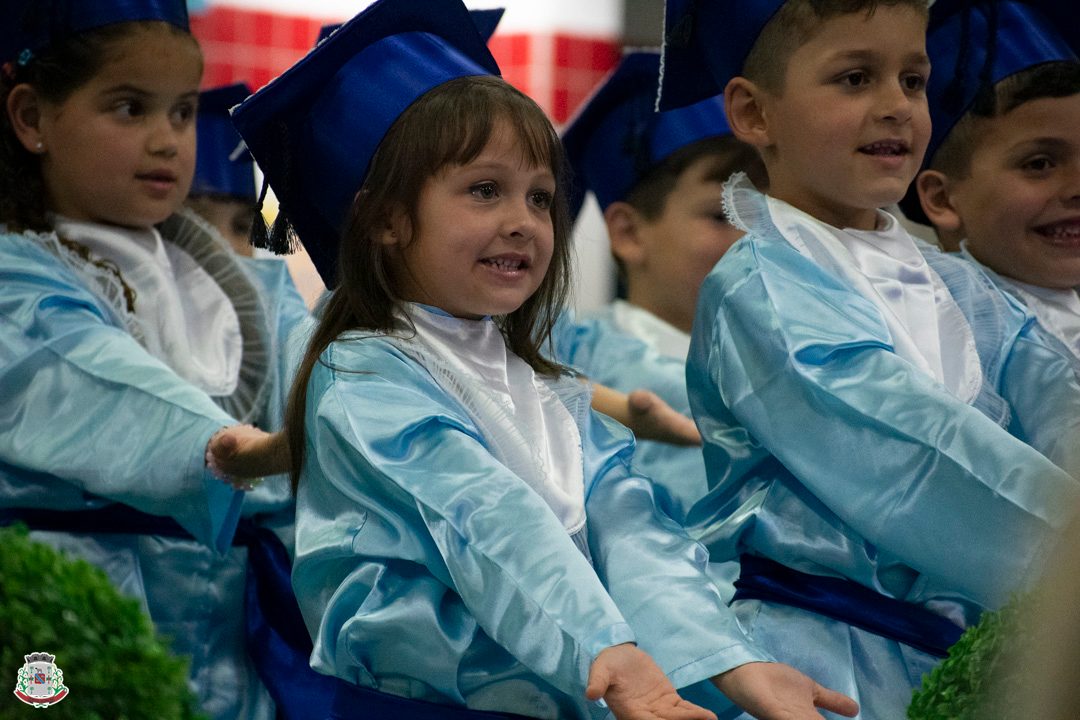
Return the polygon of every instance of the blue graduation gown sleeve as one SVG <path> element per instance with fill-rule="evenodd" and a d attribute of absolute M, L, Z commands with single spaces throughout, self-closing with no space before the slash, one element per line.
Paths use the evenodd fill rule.
<path fill-rule="evenodd" d="M 594 478 L 587 488 L 586 506 L 589 518 L 590 544 L 599 575 L 638 638 L 639 645 L 653 657 L 677 688 L 684 688 L 748 662 L 774 660 L 771 656 L 755 647 L 744 635 L 716 585 L 707 580 L 708 551 L 671 518 L 669 502 L 658 496 L 654 484 L 630 466 L 634 447 L 627 429 L 598 413 L 590 413 L 582 441 L 594 450 L 586 456 L 586 477 Z M 710 708 L 719 711 L 715 703 Z"/>
<path fill-rule="evenodd" d="M 63 264 L 26 235 L 0 234 L 0 385 L 0 501 L 9 506 L 81 509 L 102 504 L 91 496 L 121 502 L 148 513 L 172 517 L 200 541 L 222 552 L 228 547 L 239 515 L 241 496 L 204 469 L 204 449 L 211 435 L 222 426 L 235 422 L 208 398 L 147 353 Z M 133 428 L 138 428 L 138 442 L 133 441 Z"/>
<path fill-rule="evenodd" d="M 635 638 L 590 565 L 543 501 L 519 478 L 494 459 L 464 412 L 420 367 L 383 339 L 335 342 L 312 373 L 307 406 L 307 454 L 297 502 L 297 552 L 293 584 L 316 645 L 312 665 L 342 678 L 416 697 L 428 695 L 425 683 L 443 697 L 464 703 L 519 662 L 550 686 L 573 698 L 582 698 L 591 661 L 606 647 Z"/>
<path fill-rule="evenodd" d="M 748 508 L 752 492 L 779 482 L 796 498 L 790 506 L 836 539 L 834 548 L 820 539 L 788 542 L 759 528 L 743 537 L 743 544 L 811 573 L 821 565 L 876 588 L 883 578 L 865 574 L 868 566 L 891 558 L 982 606 L 997 607 L 1033 570 L 1052 533 L 1071 517 L 1080 495 L 1080 483 L 970 405 L 966 405 L 891 351 L 890 336 L 873 305 L 781 241 L 751 239 L 738 243 L 707 279 L 699 301 L 701 324 L 695 331 L 688 374 L 691 401 L 707 444 L 706 457 L 712 487 L 726 486 L 727 495 Z M 1076 383 L 1063 378 L 1059 390 L 1077 401 Z M 1028 347 L 1021 342 L 1012 361 L 1020 364 Z"/>

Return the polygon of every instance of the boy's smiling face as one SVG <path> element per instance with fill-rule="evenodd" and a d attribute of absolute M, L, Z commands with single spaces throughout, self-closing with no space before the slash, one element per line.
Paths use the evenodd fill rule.
<path fill-rule="evenodd" d="M 976 127 L 977 143 L 973 150 L 969 173 L 964 179 L 946 179 L 953 223 L 967 240 L 969 251 L 981 262 L 999 273 L 1027 283 L 1048 288 L 1080 287 L 1080 93 L 1061 98 L 1042 98 L 1028 102 L 999 117 L 980 120 Z"/>
<path fill-rule="evenodd" d="M 904 6 L 879 6 L 870 16 L 863 12 L 841 15 L 823 21 L 815 36 L 791 54 L 782 87 L 777 94 L 759 89 L 762 134 L 757 144 L 763 148 L 770 181 L 770 194 L 833 226 L 874 229 L 877 209 L 899 201 L 919 168 L 930 136 L 930 123 L 925 87 L 930 67 L 925 51 L 926 18 L 915 9 Z"/>

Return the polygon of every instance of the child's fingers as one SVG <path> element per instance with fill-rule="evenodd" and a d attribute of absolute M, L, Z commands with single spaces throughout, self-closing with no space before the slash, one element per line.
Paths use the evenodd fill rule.
<path fill-rule="evenodd" d="M 594 701 L 601 699 L 607 692 L 610 686 L 610 674 L 606 668 L 601 665 L 594 663 L 590 672 L 586 692 L 587 700 Z"/>
<path fill-rule="evenodd" d="M 824 687 L 815 683 L 814 692 L 814 705 L 819 708 L 831 711 L 846 717 L 854 717 L 859 711 L 859 705 L 851 698 L 836 691 Z"/>

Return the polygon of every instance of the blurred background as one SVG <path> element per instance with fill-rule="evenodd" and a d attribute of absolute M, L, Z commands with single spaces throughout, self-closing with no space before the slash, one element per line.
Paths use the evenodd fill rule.
<path fill-rule="evenodd" d="M 663 0 L 464 0 L 469 9 L 506 8 L 503 18 L 489 45 L 507 81 L 533 98 L 560 129 L 608 71 L 617 63 L 623 47 L 658 46 L 662 35 Z M 189 0 L 192 30 L 202 46 L 205 58 L 204 88 L 244 81 L 257 90 L 292 65 L 314 45 L 322 27 L 349 19 L 371 3 L 367 0 Z M 615 275 L 601 216 L 594 203 L 584 209 L 575 230 L 575 250 L 578 258 L 574 306 L 583 312 L 608 302 L 614 293 Z M 323 289 L 308 260 L 302 255 L 290 258 L 290 267 L 305 298 L 312 302 Z M 267 202 L 267 211 L 272 219 L 276 205 Z"/>

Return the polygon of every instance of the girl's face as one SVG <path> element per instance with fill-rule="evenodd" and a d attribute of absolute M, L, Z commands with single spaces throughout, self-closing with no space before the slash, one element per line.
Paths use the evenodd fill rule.
<path fill-rule="evenodd" d="M 397 218 L 383 240 L 397 246 L 396 267 L 404 300 L 433 305 L 457 317 L 477 319 L 484 316 L 507 315 L 521 306 L 540 287 L 553 254 L 554 234 L 551 210 L 556 184 L 550 168 L 529 165 L 514 131 L 504 122 L 498 121 L 484 150 L 469 164 L 447 166 L 426 181 L 420 192 L 416 215 L 418 224 L 411 232 L 403 218 Z"/>
<path fill-rule="evenodd" d="M 138 30 L 111 45 L 108 60 L 96 75 L 59 104 L 42 103 L 40 125 L 43 146 L 42 167 L 49 210 L 71 218 L 129 227 L 148 227 L 167 218 L 180 206 L 190 187 L 195 163 L 195 116 L 202 65 L 201 53 L 192 39 L 163 26 Z"/>

